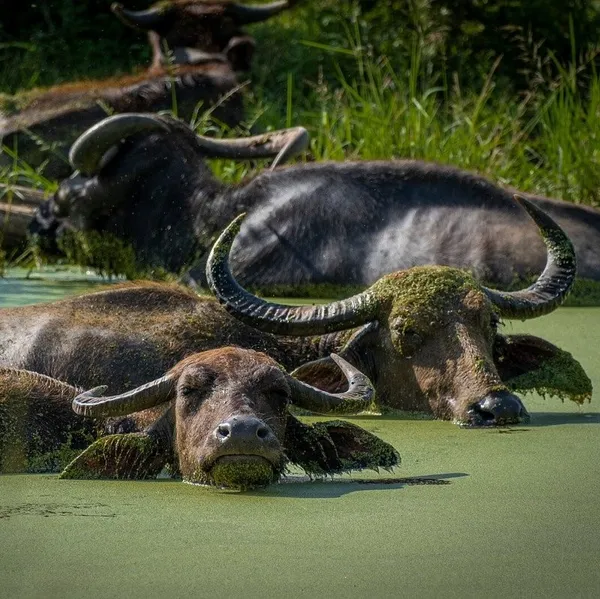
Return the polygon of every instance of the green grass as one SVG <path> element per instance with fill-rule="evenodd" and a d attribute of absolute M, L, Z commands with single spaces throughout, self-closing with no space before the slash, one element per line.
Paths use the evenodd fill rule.
<path fill-rule="evenodd" d="M 439 68 L 428 44 L 432 32 L 417 35 L 408 31 L 396 46 L 366 26 L 354 10 L 320 11 L 311 2 L 278 18 L 276 27 L 267 22 L 252 29 L 259 42 L 247 95 L 248 118 L 244 126 L 234 131 L 224 131 L 201 107 L 193 120 L 198 132 L 212 131 L 224 135 L 240 135 L 252 128 L 272 129 L 301 124 L 311 132 L 310 160 L 415 158 L 436 161 L 478 171 L 499 184 L 593 206 L 600 206 L 600 78 L 593 67 L 596 55 L 592 50 L 582 55 L 574 51 L 575 62 L 567 66 L 556 62 L 553 80 L 539 72 L 539 82 L 525 93 L 518 95 L 500 73 L 501 60 L 471 68 L 468 72 L 451 72 Z M 13 165 L 0 172 L 0 183 L 17 182 L 51 190 L 57 185 L 43 176 L 43 167 L 34 169 L 12 154 Z M 214 172 L 226 181 L 234 181 L 263 169 L 265 162 L 243 163 L 212 161 Z M 37 65 L 29 49 L 29 59 L 21 66 L 23 87 L 28 87 Z M 377 46 L 390 49 L 384 57 L 373 53 Z"/>

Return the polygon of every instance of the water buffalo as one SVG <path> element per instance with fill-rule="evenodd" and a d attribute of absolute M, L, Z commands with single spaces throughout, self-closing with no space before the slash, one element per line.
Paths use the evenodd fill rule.
<path fill-rule="evenodd" d="M 579 403 L 591 398 L 591 382 L 579 364 L 567 353 L 538 338 L 526 335 L 502 336 L 497 331 L 500 318 L 528 319 L 547 314 L 560 305 L 573 284 L 576 266 L 573 246 L 559 226 L 532 202 L 515 196 L 539 228 L 547 247 L 548 257 L 545 269 L 535 283 L 522 291 L 504 292 L 490 289 L 480 284 L 466 271 L 444 266 L 415 267 L 384 276 L 364 292 L 344 300 L 322 305 L 293 307 L 261 300 L 244 290 L 231 275 L 227 257 L 242 221 L 239 216 L 217 240 L 207 263 L 207 274 L 211 288 L 227 311 L 244 323 L 267 333 L 280 335 L 311 336 L 362 327 L 337 351 L 373 380 L 380 403 L 399 408 L 432 412 L 438 417 L 479 425 L 521 422 L 529 416 L 521 401 L 512 391 L 536 389 L 542 393 L 554 391 Z M 320 386 L 333 384 L 330 358 L 324 358 L 296 369 L 296 374 L 318 382 Z"/>
<path fill-rule="evenodd" d="M 161 267 L 177 273 L 195 262 L 204 263 L 214 236 L 241 210 L 250 213 L 233 248 L 232 267 L 242 284 L 263 288 L 287 284 L 293 294 L 309 284 L 370 285 L 387 273 L 417 265 L 438 264 L 470 269 L 478 279 L 502 286 L 540 273 L 545 263 L 545 249 L 534 227 L 523 218 L 511 199 L 513 194 L 477 175 L 451 167 L 418 161 L 386 161 L 307 164 L 265 171 L 235 187 L 224 184 L 213 176 L 205 162 L 206 157 L 237 156 L 233 148 L 215 147 L 213 141 L 196 136 L 188 127 L 170 118 L 148 115 L 124 115 L 106 119 L 80 137 L 71 149 L 72 166 L 80 172 L 62 183 L 54 197 L 45 205 L 32 225 L 34 232 L 53 232 L 66 228 L 96 232 L 117 238 L 133 248 L 141 268 Z M 580 277 L 600 280 L 600 213 L 594 209 L 552 199 L 526 195 L 534 203 L 556 219 L 572 239 L 577 251 Z M 260 145 L 252 137 L 244 143 L 246 157 Z M 243 157 L 244 140 L 236 140 L 238 157 Z M 281 148 L 292 138 L 279 135 Z M 204 269 L 195 269 L 201 283 Z M 274 154 L 280 148 L 272 144 Z"/>
<path fill-rule="evenodd" d="M 45 177 L 59 179 L 68 175 L 71 170 L 65 153 L 78 135 L 110 113 L 171 110 L 175 99 L 178 113 L 185 118 L 190 119 L 200 101 L 206 106 L 215 106 L 214 116 L 232 127 L 241 121 L 243 114 L 243 102 L 236 76 L 226 56 L 221 54 L 200 53 L 192 64 L 156 67 L 150 71 L 110 79 L 63 84 L 43 90 L 36 90 L 3 100 L 0 104 L 0 143 L 14 151 L 20 159 L 35 167 L 44 166 Z M 12 164 L 12 158 L 5 153 L 0 154 L 0 166 Z"/>
<path fill-rule="evenodd" d="M 174 52 L 175 56 L 193 54 L 199 49 L 203 51 L 228 54 L 234 70 L 249 70 L 255 41 L 243 31 L 243 26 L 266 20 L 293 6 L 298 0 L 281 1 L 255 6 L 238 4 L 233 2 L 220 0 L 169 0 L 152 5 L 148 10 L 138 11 L 127 10 L 119 3 L 112 4 L 111 9 L 122 22 L 131 27 L 149 32 L 149 40 L 153 50 L 153 68 L 159 67 L 163 61 L 162 41 Z"/>
<path fill-rule="evenodd" d="M 265 304 L 234 286 L 225 264 L 228 246 L 233 242 L 235 226 L 217 245 L 209 266 L 211 284 L 233 317 L 212 298 L 198 296 L 186 287 L 155 283 L 127 284 L 49 304 L 0 310 L 0 365 L 29 369 L 87 388 L 111 381 L 111 388 L 122 392 L 156 378 L 190 353 L 232 344 L 265 352 L 288 370 L 305 365 L 297 374 L 306 382 L 335 392 L 329 353 L 338 353 L 369 375 L 376 387 L 380 404 L 430 412 L 436 416 L 476 425 L 515 422 L 526 416 L 522 403 L 510 390 L 536 390 L 581 402 L 591 394 L 591 383 L 581 367 L 569 354 L 538 338 L 526 335 L 506 336 L 497 333 L 498 317 L 530 318 L 549 312 L 563 300 L 574 278 L 575 262 L 572 246 L 560 228 L 531 203 L 523 200 L 549 245 L 549 265 L 531 289 L 512 293 L 496 292 L 481 286 L 467 272 L 447 267 L 417 267 L 385 276 L 360 296 L 330 305 L 296 309 Z"/>
<path fill-rule="evenodd" d="M 288 412 L 291 403 L 322 413 L 340 412 L 353 413 L 369 406 L 374 391 L 367 378 L 342 359 L 332 356 L 347 378 L 349 390 L 340 394 L 331 394 L 296 380 L 265 354 L 241 348 L 225 347 L 191 355 L 170 369 L 164 376 L 117 396 L 103 397 L 104 386 L 82 393 L 73 387 L 34 372 L 0 368 L 0 471 L 16 470 L 26 462 L 27 455 L 56 447 L 60 441 L 73 446 L 73 434 L 90 437 L 95 434 L 83 416 L 94 417 L 100 430 L 108 434 L 99 438 L 67 465 L 62 478 L 153 478 L 167 465 L 189 482 L 239 488 L 263 486 L 277 481 L 289 463 L 297 464 L 311 475 L 333 474 L 355 469 L 395 466 L 399 460 L 397 452 L 389 445 L 356 425 L 337 420 L 305 425 Z"/>

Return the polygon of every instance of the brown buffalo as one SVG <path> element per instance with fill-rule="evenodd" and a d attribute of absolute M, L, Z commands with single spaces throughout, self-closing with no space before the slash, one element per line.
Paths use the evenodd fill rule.
<path fill-rule="evenodd" d="M 226 347 L 192 355 L 180 362 L 158 379 L 116 396 L 102 397 L 105 386 L 77 394 L 76 388 L 35 373 L 11 369 L 0 369 L 0 453 L 2 470 L 14 470 L 20 453 L 31 452 L 31 438 L 48 443 L 65 437 L 67 431 L 82 431 L 82 416 L 93 416 L 109 434 L 98 439 L 66 467 L 62 478 L 153 478 L 166 466 L 189 482 L 241 488 L 260 486 L 277 481 L 289 462 L 299 465 L 311 475 L 331 474 L 359 468 L 393 467 L 400 459 L 393 448 L 357 426 L 341 421 L 322 422 L 311 426 L 302 423 L 288 412 L 292 404 L 322 413 L 352 413 L 368 407 L 374 390 L 367 378 L 342 359 L 332 356 L 348 380 L 348 390 L 340 394 L 331 394 L 296 380 L 265 354 L 240 348 Z M 75 413 L 68 414 L 71 399 Z"/>
<path fill-rule="evenodd" d="M 95 423 L 76 414 L 71 408 L 71 401 L 78 392 L 75 387 L 38 373 L 25 370 L 9 368 L 0 368 L 0 473 L 54 471 L 63 467 L 94 440 L 98 433 Z"/>
<path fill-rule="evenodd" d="M 33 370 L 87 389 L 110 380 L 112 390 L 125 392 L 159 376 L 191 353 L 234 344 L 265 352 L 288 370 L 325 358 L 297 373 L 303 380 L 320 388 L 329 388 L 322 376 L 333 374 L 329 354 L 338 353 L 370 377 L 377 389 L 379 403 L 399 408 L 425 410 L 441 418 L 451 418 L 476 425 L 519 421 L 526 415 L 521 401 L 510 392 L 533 390 L 569 397 L 579 402 L 591 394 L 591 384 L 578 362 L 555 346 L 533 336 L 504 336 L 497 331 L 499 317 L 531 318 L 549 312 L 561 303 L 572 284 L 575 268 L 573 249 L 565 235 L 542 211 L 527 203 L 528 209 L 542 231 L 549 247 L 549 266 L 530 290 L 504 294 L 483 287 L 464 271 L 440 266 L 413 268 L 384 277 L 359 296 L 329 305 L 297 308 L 263 303 L 236 286 L 226 267 L 228 246 L 235 236 L 233 227 L 216 245 L 208 272 L 218 296 L 232 316 L 212 298 L 202 297 L 180 286 L 152 283 L 126 284 L 45 305 L 26 306 L 0 310 L 0 365 Z"/>
<path fill-rule="evenodd" d="M 416 267 L 384 276 L 365 291 L 348 299 L 323 305 L 293 307 L 268 302 L 251 295 L 237 284 L 229 269 L 228 255 L 242 220 L 239 216 L 216 242 L 207 265 L 207 276 L 212 290 L 228 312 L 246 324 L 270 334 L 308 336 L 335 332 L 362 326 L 338 352 L 373 380 L 380 402 L 392 407 L 431 412 L 438 417 L 476 425 L 516 423 L 528 418 L 526 409 L 512 390 L 537 390 L 567 396 L 579 403 L 591 397 L 591 382 L 579 364 L 568 354 L 540 339 L 527 335 L 503 336 L 498 333 L 499 318 L 529 319 L 548 314 L 562 303 L 574 282 L 576 266 L 573 246 L 559 226 L 531 202 L 515 196 L 538 226 L 547 246 L 548 258 L 545 270 L 534 284 L 520 292 L 501 292 L 484 287 L 465 271 L 443 266 Z M 297 375 L 322 385 L 332 376 L 330 358 L 325 358 L 296 370 Z"/>

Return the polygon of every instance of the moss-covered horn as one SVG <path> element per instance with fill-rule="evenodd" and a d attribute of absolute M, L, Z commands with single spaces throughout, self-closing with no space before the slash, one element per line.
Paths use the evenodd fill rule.
<path fill-rule="evenodd" d="M 484 291 L 503 317 L 525 320 L 548 314 L 562 304 L 573 285 L 576 273 L 576 258 L 573 245 L 563 230 L 546 213 L 522 196 L 515 195 L 514 199 L 525 209 L 539 228 L 547 249 L 547 262 L 544 270 L 536 282 L 526 289 L 514 292 L 503 292 L 482 287 Z"/>
<path fill-rule="evenodd" d="M 292 402 L 296 405 L 317 413 L 326 414 L 334 412 L 351 414 L 365 410 L 370 406 L 375 394 L 375 390 L 369 378 L 341 357 L 331 353 L 331 357 L 339 367 L 348 381 L 348 390 L 342 393 L 331 393 L 321 390 L 296 379 L 292 375 L 288 375 L 288 380 L 292 393 Z"/>
<path fill-rule="evenodd" d="M 97 170 L 107 152 L 122 140 L 138 132 L 158 130 L 169 131 L 167 124 L 156 116 L 151 114 L 141 114 L 131 113 L 129 114 L 121 114 L 108 117 L 97 123 L 84 132 L 73 144 L 70 150 L 69 159 L 73 168 L 86 175 L 94 174 Z"/>
<path fill-rule="evenodd" d="M 241 25 L 259 22 L 267 19 L 277 14 L 290 7 L 290 3 L 286 0 L 282 0 L 268 4 L 252 6 L 237 4 L 230 4 L 227 8 L 227 12 Z"/>
<path fill-rule="evenodd" d="M 122 416 L 153 407 L 170 400 L 176 389 L 176 378 L 166 375 L 158 379 L 137 388 L 115 396 L 103 397 L 102 393 L 106 392 L 106 386 L 97 387 L 80 394 L 72 400 L 72 408 L 76 413 L 84 416 L 97 417 Z"/>
<path fill-rule="evenodd" d="M 151 30 L 162 25 L 166 17 L 172 8 L 168 2 L 163 2 L 148 9 L 140 11 L 133 11 L 125 9 L 121 3 L 113 3 L 110 8 L 117 18 L 127 26 L 144 30 Z"/>
<path fill-rule="evenodd" d="M 239 231 L 245 215 L 241 214 L 229 225 L 216 241 L 207 260 L 206 273 L 209 286 L 219 301 L 229 313 L 239 320 L 257 329 L 275 334 L 299 336 L 319 334 L 353 328 L 375 319 L 377 310 L 377 304 L 374 297 L 368 290 L 345 300 L 338 301 L 327 304 L 311 306 L 289 306 L 265 301 L 251 294 L 241 287 L 234 278 L 230 270 L 228 260 L 230 250 L 236 235 Z"/>
<path fill-rule="evenodd" d="M 309 133 L 302 127 L 294 127 L 245 138 L 231 139 L 220 139 L 198 136 L 198 143 L 207 157 L 216 158 L 243 159 L 241 160 L 276 157 L 271 167 L 272 168 L 284 162 L 307 148 L 309 143 Z"/>

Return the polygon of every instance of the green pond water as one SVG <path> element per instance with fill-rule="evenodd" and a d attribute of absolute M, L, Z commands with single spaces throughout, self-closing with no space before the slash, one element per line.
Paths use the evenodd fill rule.
<path fill-rule="evenodd" d="M 600 597 L 600 398 L 596 392 L 591 404 L 582 407 L 529 396 L 524 399 L 533 419 L 529 425 L 507 429 L 463 430 L 448 422 L 372 417 L 350 419 L 396 445 L 404 462 L 393 474 L 359 473 L 357 478 L 434 477 L 447 484 L 363 484 L 344 478 L 323 482 L 303 482 L 299 479 L 246 494 L 221 492 L 167 480 L 147 482 L 95 481 L 63 481 L 52 475 L 0 475 L 0 597 L 86 597 L 396 597 Z M 505 331 L 539 334 L 575 354 L 600 390 L 600 308 L 566 308 L 534 321 L 506 324 Z M 21 281 L 0 279 L 0 306 L 51 299 L 80 290 L 95 281 Z"/>

